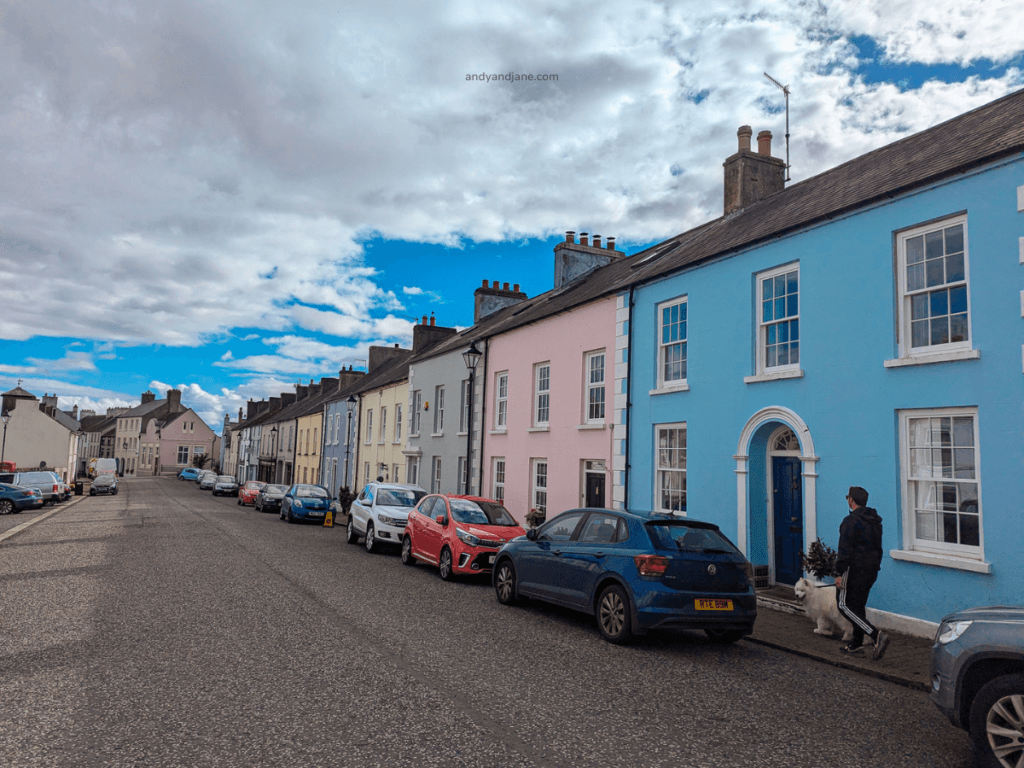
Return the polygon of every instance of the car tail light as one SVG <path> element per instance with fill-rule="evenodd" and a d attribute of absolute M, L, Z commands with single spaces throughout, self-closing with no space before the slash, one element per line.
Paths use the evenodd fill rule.
<path fill-rule="evenodd" d="M 636 555 L 634 560 L 641 576 L 663 576 L 668 567 L 669 563 L 667 557 L 652 555 Z"/>
<path fill-rule="evenodd" d="M 53 484 L 53 492 L 55 493 L 59 492 L 59 488 L 57 484 Z"/>

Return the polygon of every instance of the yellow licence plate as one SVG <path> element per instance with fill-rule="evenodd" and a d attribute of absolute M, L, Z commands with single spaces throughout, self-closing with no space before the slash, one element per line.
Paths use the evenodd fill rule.
<path fill-rule="evenodd" d="M 695 599 L 695 606 L 696 610 L 720 610 L 733 611 L 733 601 L 725 599 L 698 599 Z"/>

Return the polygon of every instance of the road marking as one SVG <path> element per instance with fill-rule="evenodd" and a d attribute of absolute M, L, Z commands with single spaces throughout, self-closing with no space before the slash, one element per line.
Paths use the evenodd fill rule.
<path fill-rule="evenodd" d="M 76 499 L 68 501 L 50 511 L 5 532 L 0 535 L 0 543 L 33 525 L 54 515 L 58 512 L 63 510 L 87 498 L 83 496 Z"/>

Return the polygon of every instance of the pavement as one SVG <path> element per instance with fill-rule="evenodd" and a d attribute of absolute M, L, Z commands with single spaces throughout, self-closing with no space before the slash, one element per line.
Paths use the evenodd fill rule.
<path fill-rule="evenodd" d="M 909 688 L 926 692 L 930 690 L 928 667 L 933 640 L 889 631 L 891 641 L 883 660 L 873 661 L 870 656 L 870 648 L 866 648 L 864 656 L 843 656 L 839 650 L 842 644 L 840 637 L 826 637 L 813 633 L 814 624 L 804 613 L 802 608 L 792 595 L 792 591 L 783 586 L 758 592 L 758 614 L 753 633 L 744 640 L 849 670 Z M 80 496 L 53 508 L 46 508 L 44 513 L 12 529 L 0 532 L 0 542 L 88 497 Z M 344 525 L 344 516 L 339 516 L 342 520 L 336 521 L 334 525 Z"/>
<path fill-rule="evenodd" d="M 766 592 L 759 592 L 758 613 L 753 634 L 745 640 L 839 667 L 857 672 L 916 690 L 930 691 L 929 662 L 933 640 L 887 631 L 891 639 L 887 652 L 881 660 L 873 661 L 870 656 L 870 647 L 865 648 L 865 656 L 844 656 L 839 649 L 843 645 L 839 636 L 827 637 L 813 633 L 815 623 L 804 614 L 802 607 L 786 593 L 785 588 L 775 588 Z"/>

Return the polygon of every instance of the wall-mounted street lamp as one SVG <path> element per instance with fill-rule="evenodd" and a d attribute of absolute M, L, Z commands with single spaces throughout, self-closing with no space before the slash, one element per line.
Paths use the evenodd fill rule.
<path fill-rule="evenodd" d="M 356 398 L 351 393 L 345 402 L 347 410 L 346 444 L 345 459 L 345 486 L 351 488 L 352 484 L 349 479 L 351 443 L 351 426 L 353 410 L 357 402 Z"/>
<path fill-rule="evenodd" d="M 465 483 L 466 493 L 471 494 L 470 484 L 473 437 L 473 402 L 475 373 L 482 354 L 477 348 L 474 341 L 467 350 L 462 354 L 469 373 L 468 401 L 467 436 L 466 478 Z"/>

